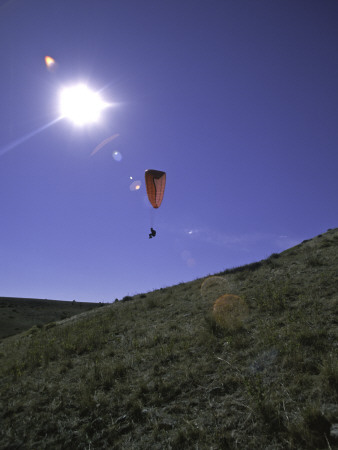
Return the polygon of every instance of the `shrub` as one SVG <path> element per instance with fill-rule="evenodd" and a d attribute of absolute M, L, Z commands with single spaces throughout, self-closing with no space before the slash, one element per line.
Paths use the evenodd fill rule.
<path fill-rule="evenodd" d="M 316 255 L 312 255 L 308 257 L 306 261 L 308 266 L 311 267 L 319 267 L 323 265 L 323 263 L 321 259 Z"/>

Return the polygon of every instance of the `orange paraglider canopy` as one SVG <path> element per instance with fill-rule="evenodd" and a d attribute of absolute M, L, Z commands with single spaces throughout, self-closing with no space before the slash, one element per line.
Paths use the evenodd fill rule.
<path fill-rule="evenodd" d="M 158 208 L 160 206 L 163 199 L 164 192 L 166 181 L 166 173 L 162 171 L 154 170 L 145 170 L 145 179 L 148 198 L 151 204 L 154 208 Z"/>

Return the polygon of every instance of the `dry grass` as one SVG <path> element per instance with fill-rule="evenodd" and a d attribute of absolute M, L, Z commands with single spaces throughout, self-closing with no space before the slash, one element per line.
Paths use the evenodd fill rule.
<path fill-rule="evenodd" d="M 1 416 L 0 441 L 2 448 L 155 449 L 219 449 L 322 449 L 338 448 L 331 431 L 338 420 L 338 349 L 337 345 L 338 263 L 338 229 L 325 234 L 259 263 L 226 271 L 206 281 L 202 279 L 128 298 L 85 314 L 79 318 L 34 328 L 23 334 L 4 339 L 0 346 L 1 397 L 0 412 Z M 213 303 L 224 294 L 238 295 L 245 306 L 237 326 L 217 322 L 213 313 Z M 234 309 L 227 309 L 222 316 L 237 314 Z"/>

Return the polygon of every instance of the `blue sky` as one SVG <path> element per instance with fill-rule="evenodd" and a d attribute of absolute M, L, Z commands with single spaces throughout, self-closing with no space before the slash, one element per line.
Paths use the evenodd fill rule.
<path fill-rule="evenodd" d="M 193 279 L 264 258 L 337 226 L 338 62 L 338 3 L 331 1 L 174 0 L 166 1 L 144 0 L 61 0 L 57 2 L 10 0 L 0 2 L 0 246 L 0 295 L 86 301 L 108 301 Z M 114 106 L 103 111 L 99 123 L 78 127 L 66 118 L 59 120 L 59 94 L 62 87 L 83 82 Z M 167 171 L 167 184 L 162 206 L 155 211 L 146 198 L 144 175 L 146 168 Z M 43 61 L 48 54 L 58 63 L 55 72 L 48 71 Z M 97 145 L 114 134 L 119 135 L 91 156 Z M 157 231 L 156 239 L 147 239 L 151 224 Z M 130 184 L 141 180 L 140 190 L 130 190 Z M 119 162 L 111 156 L 117 151 L 123 156 Z"/>

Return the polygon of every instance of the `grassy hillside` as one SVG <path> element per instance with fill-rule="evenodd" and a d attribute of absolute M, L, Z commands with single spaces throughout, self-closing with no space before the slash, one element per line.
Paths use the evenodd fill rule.
<path fill-rule="evenodd" d="M 61 322 L 47 325 L 3 340 L 0 345 L 1 399 L 0 447 L 6 449 L 49 449 L 53 448 L 103 449 L 338 449 L 338 374 L 337 317 L 338 305 L 338 228 L 265 260 L 209 277 L 131 297 Z M 239 310 L 228 302 L 216 317 L 213 313 L 213 303 L 224 294 L 237 294 L 243 307 Z"/>
<path fill-rule="evenodd" d="M 0 339 L 17 334 L 34 326 L 40 327 L 49 322 L 61 320 L 97 307 L 101 304 L 95 303 L 61 301 L 41 299 L 15 298 L 11 297 L 0 297 Z"/>

